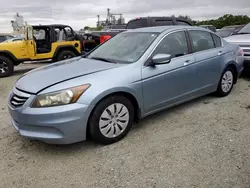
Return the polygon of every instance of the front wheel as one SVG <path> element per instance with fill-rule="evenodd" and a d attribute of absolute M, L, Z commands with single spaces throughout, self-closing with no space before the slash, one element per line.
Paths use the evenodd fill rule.
<path fill-rule="evenodd" d="M 74 52 L 68 50 L 60 52 L 57 58 L 57 61 L 60 61 L 68 59 L 75 57 L 76 57 L 76 54 Z"/>
<path fill-rule="evenodd" d="M 10 59 L 6 57 L 0 56 L 0 77 L 7 77 L 13 74 L 14 69 L 14 65 L 12 61 Z"/>
<path fill-rule="evenodd" d="M 89 128 L 92 139 L 100 143 L 105 144 L 111 144 L 120 140 L 125 137 L 132 125 L 134 118 L 134 109 L 132 103 L 128 99 L 123 96 L 113 96 L 105 99 L 100 102 L 95 108 L 90 118 L 89 123 Z"/>
<path fill-rule="evenodd" d="M 219 83 L 216 93 L 219 97 L 224 97 L 230 94 L 230 93 L 233 88 L 234 82 L 236 78 L 235 77 L 234 70 L 231 68 L 229 67 L 224 70 Z"/>

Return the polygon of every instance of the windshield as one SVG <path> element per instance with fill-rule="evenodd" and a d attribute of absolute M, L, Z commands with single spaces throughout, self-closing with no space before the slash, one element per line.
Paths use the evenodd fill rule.
<path fill-rule="evenodd" d="M 238 33 L 238 34 L 243 33 L 249 33 L 250 35 L 250 23 L 248 24 L 241 29 Z"/>
<path fill-rule="evenodd" d="M 107 59 L 111 61 L 111 62 L 122 63 L 132 63 L 138 60 L 144 53 L 150 45 L 157 37 L 160 33 L 133 32 L 130 32 L 126 33 L 121 33 L 116 36 L 112 38 L 108 41 L 104 43 L 90 54 L 87 58 L 92 58 Z"/>
<path fill-rule="evenodd" d="M 230 35 L 232 32 L 233 34 L 234 29 L 222 29 L 218 31 L 215 33 L 222 37 L 226 37 Z"/>

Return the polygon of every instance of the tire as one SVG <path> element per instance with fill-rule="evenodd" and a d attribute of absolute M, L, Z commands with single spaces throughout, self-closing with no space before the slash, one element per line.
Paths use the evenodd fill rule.
<path fill-rule="evenodd" d="M 223 72 L 218 85 L 217 90 L 216 92 L 217 96 L 221 97 L 225 97 L 225 96 L 229 95 L 233 88 L 235 81 L 235 75 L 234 71 L 231 67 L 227 67 Z"/>
<path fill-rule="evenodd" d="M 124 138 L 129 131 L 133 123 L 134 119 L 134 108 L 130 100 L 123 96 L 117 95 L 106 98 L 99 103 L 97 105 L 94 109 L 92 114 L 89 120 L 88 126 L 90 135 L 93 140 L 97 142 L 105 145 L 114 143 Z"/>
<path fill-rule="evenodd" d="M 55 60 L 60 61 L 67 59 L 69 59 L 77 56 L 76 55 L 74 52 L 67 50 L 63 51 L 61 51 L 57 57 L 58 58 Z"/>
<path fill-rule="evenodd" d="M 14 69 L 14 65 L 12 61 L 12 59 L 11 61 L 8 57 L 0 56 L 0 77 L 7 77 L 13 74 Z"/>

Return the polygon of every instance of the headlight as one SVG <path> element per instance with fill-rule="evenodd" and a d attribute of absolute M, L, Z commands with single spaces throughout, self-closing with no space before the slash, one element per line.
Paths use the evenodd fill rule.
<path fill-rule="evenodd" d="M 74 103 L 79 99 L 79 97 L 91 86 L 88 84 L 84 85 L 83 85 L 67 89 L 55 92 L 39 95 L 36 98 L 31 107 L 35 108 L 44 107 L 48 107 L 64 105 Z"/>

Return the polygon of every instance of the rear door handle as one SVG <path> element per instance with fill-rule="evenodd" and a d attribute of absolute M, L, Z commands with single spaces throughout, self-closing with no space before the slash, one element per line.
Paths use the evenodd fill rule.
<path fill-rule="evenodd" d="M 184 65 L 187 65 L 191 63 L 191 60 L 186 60 L 184 63 Z"/>

